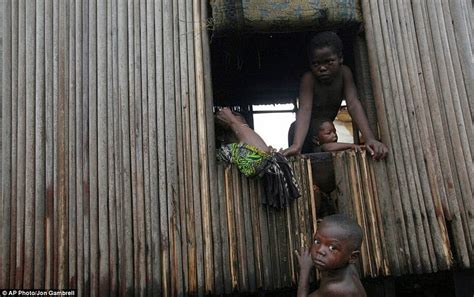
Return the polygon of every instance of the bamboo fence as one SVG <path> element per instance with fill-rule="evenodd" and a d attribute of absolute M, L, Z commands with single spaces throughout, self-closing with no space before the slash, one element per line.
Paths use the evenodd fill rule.
<path fill-rule="evenodd" d="M 0 288 L 76 288 L 78 296 L 162 296 L 218 294 L 288 287 L 296 283 L 296 264 L 293 251 L 309 241 L 316 221 L 311 189 L 309 159 L 300 159 L 292 163 L 305 195 L 289 208 L 278 212 L 261 205 L 262 188 L 259 182 L 245 178 L 234 168 L 217 165 L 214 154 L 210 57 L 206 23 L 207 1 L 166 0 L 162 1 L 84 1 L 4 1 L 2 87 L 0 237 Z"/>
<path fill-rule="evenodd" d="M 363 154 L 345 152 L 336 154 L 334 158 L 340 210 L 356 217 L 365 230 L 365 240 L 362 247 L 361 268 L 365 276 L 393 275 L 434 272 L 454 267 L 467 268 L 472 267 L 474 258 L 473 235 L 474 219 L 472 215 L 473 206 L 472 121 L 472 46 L 470 33 L 472 5 L 469 1 L 381 1 L 366 1 L 362 2 L 367 48 L 356 42 L 357 57 L 361 77 L 369 69 L 373 94 L 376 107 L 381 138 L 389 147 L 389 157 L 385 163 L 373 163 Z M 363 87 L 363 94 L 367 94 L 367 88 Z"/>

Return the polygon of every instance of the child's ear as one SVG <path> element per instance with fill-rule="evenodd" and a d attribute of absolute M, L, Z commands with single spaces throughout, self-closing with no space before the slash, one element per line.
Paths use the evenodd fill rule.
<path fill-rule="evenodd" d="M 353 251 L 350 256 L 349 263 L 350 263 L 354 264 L 358 258 L 360 254 L 360 251 L 358 250 L 354 251 Z"/>
<path fill-rule="evenodd" d="M 343 56 L 339 57 L 339 62 L 342 66 L 343 62 L 343 57 L 341 57 Z"/>

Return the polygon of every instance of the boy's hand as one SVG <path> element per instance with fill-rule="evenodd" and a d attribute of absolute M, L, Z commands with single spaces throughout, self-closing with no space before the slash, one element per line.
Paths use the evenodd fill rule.
<path fill-rule="evenodd" d="M 288 148 L 284 150 L 281 151 L 281 154 L 285 155 L 283 156 L 288 156 L 299 155 L 301 153 L 301 149 L 294 145 L 293 145 Z"/>
<path fill-rule="evenodd" d="M 295 253 L 297 257 L 300 268 L 300 270 L 302 270 L 309 271 L 313 266 L 313 262 L 308 248 L 302 247 L 299 253 L 296 249 L 295 252 Z"/>
<path fill-rule="evenodd" d="M 374 160 L 378 161 L 386 158 L 388 153 L 388 149 L 386 145 L 374 139 L 371 139 L 366 141 L 365 145 L 366 149 L 370 154 Z"/>
<path fill-rule="evenodd" d="M 216 117 L 225 124 L 230 126 L 233 121 L 235 120 L 235 116 L 232 112 L 228 107 L 224 107 L 216 113 Z"/>

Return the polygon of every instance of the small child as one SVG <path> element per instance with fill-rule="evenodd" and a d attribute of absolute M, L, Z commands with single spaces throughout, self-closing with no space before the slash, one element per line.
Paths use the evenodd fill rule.
<path fill-rule="evenodd" d="M 366 292 L 360 281 L 359 276 L 354 264 L 360 253 L 360 248 L 362 240 L 362 231 L 360 227 L 356 222 L 344 215 L 340 214 L 325 217 L 318 227 L 317 231 L 314 236 L 314 240 L 310 250 L 302 248 L 300 252 L 297 256 L 300 268 L 299 282 L 297 296 L 343 296 L 366 297 Z M 311 269 L 314 266 L 321 271 L 321 278 L 319 288 L 315 291 L 309 294 L 309 277 Z"/>
<path fill-rule="evenodd" d="M 340 151 L 348 149 L 353 149 L 357 151 L 365 147 L 364 146 L 348 143 L 337 143 L 338 138 L 335 127 L 332 121 L 328 119 L 324 119 L 320 121 L 315 123 L 314 127 L 311 127 L 310 129 L 312 133 L 313 152 L 329 152 Z"/>
<path fill-rule="evenodd" d="M 242 173 L 249 177 L 260 176 L 263 180 L 266 200 L 262 203 L 275 207 L 280 208 L 288 206 L 292 200 L 300 197 L 299 190 L 291 169 L 285 157 L 281 154 L 274 151 L 271 147 L 267 146 L 263 139 L 253 130 L 250 128 L 242 115 L 225 107 L 216 113 L 216 134 L 220 143 L 220 147 L 217 154 L 217 158 L 222 161 L 235 164 Z"/>

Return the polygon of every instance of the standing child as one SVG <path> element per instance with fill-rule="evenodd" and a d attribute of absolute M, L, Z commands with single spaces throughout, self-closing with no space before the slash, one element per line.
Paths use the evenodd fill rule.
<path fill-rule="evenodd" d="M 354 264 L 360 253 L 360 248 L 362 240 L 362 231 L 360 227 L 356 222 L 344 215 L 338 214 L 325 217 L 318 227 L 313 243 L 309 251 L 303 248 L 297 255 L 300 269 L 297 297 L 314 296 L 341 296 L 366 297 L 365 290 L 361 283 L 356 269 Z M 311 269 L 314 266 L 321 271 L 321 278 L 319 288 L 315 291 L 309 294 L 309 277 Z"/>
<path fill-rule="evenodd" d="M 365 146 L 349 143 L 343 143 L 337 142 L 338 138 L 335 127 L 332 121 L 328 119 L 315 123 L 314 130 L 310 129 L 312 135 L 313 152 L 329 152 L 340 151 L 350 149 L 359 150 Z"/>
<path fill-rule="evenodd" d="M 349 112 L 352 118 L 360 129 L 366 141 L 366 149 L 376 161 L 386 157 L 388 150 L 386 146 L 380 142 L 376 140 L 369 126 L 368 121 L 358 97 L 351 71 L 347 66 L 343 65 L 342 48 L 342 42 L 338 36 L 333 32 L 323 32 L 318 34 L 312 39 L 309 47 L 308 56 L 310 64 L 310 70 L 305 73 L 302 78 L 300 84 L 299 109 L 296 115 L 296 124 L 293 144 L 282 153 L 286 156 L 293 155 L 300 153 L 311 122 L 319 120 L 323 118 L 328 118 L 333 121 L 341 105 L 342 99 L 346 100 Z"/>

